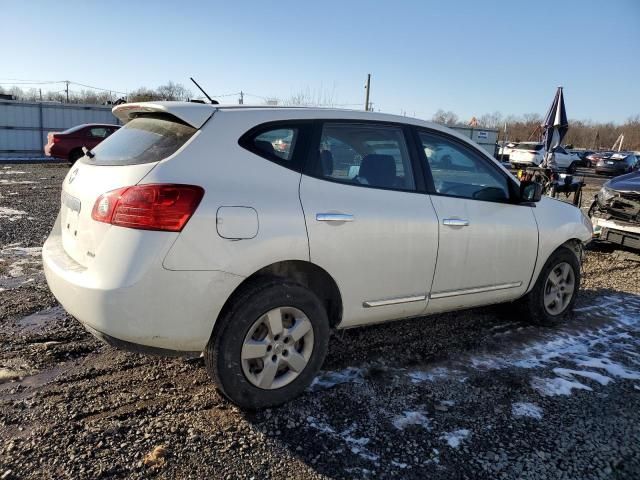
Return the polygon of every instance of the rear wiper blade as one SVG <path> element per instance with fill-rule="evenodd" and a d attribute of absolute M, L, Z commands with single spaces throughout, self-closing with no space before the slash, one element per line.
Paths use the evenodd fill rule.
<path fill-rule="evenodd" d="M 89 158 L 94 158 L 95 156 L 95 154 L 90 150 L 83 146 L 82 149 L 83 152 L 85 156 L 86 156 Z"/>

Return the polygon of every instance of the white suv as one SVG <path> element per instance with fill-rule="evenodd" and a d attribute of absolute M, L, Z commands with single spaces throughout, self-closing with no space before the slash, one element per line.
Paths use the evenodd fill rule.
<path fill-rule="evenodd" d="M 376 113 L 325 109 L 229 106 L 163 102 L 120 105 L 113 112 L 127 124 L 75 164 L 63 182 L 61 211 L 42 252 L 48 284 L 59 302 L 91 332 L 111 344 L 136 351 L 170 354 L 205 352 L 206 367 L 224 395 L 242 407 L 255 408 L 279 404 L 301 393 L 316 376 L 326 353 L 330 330 L 516 300 L 534 321 L 549 323 L 560 319 L 573 304 L 580 281 L 580 247 L 592 237 L 591 223 L 576 207 L 548 198 L 541 199 L 538 184 L 520 182 L 475 144 L 447 128 L 418 120 Z"/>
<path fill-rule="evenodd" d="M 510 158 L 510 162 L 515 168 L 526 166 L 538 166 L 543 162 L 546 151 L 543 144 L 536 142 L 521 142 L 511 151 Z M 556 163 L 559 168 L 563 168 L 569 173 L 574 173 L 581 162 L 579 156 L 575 153 L 567 152 L 564 148 L 559 146 L 553 150 Z"/>

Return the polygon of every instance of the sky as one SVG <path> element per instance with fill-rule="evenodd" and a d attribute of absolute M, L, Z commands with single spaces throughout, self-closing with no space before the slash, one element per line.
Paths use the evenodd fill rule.
<path fill-rule="evenodd" d="M 371 99 L 375 110 L 429 119 L 437 109 L 452 110 L 463 120 L 497 110 L 503 114 L 546 113 L 558 85 L 563 85 L 569 118 L 620 122 L 640 113 L 640 0 L 526 1 L 403 1 L 317 0 L 239 1 L 75 1 L 3 0 L 2 9 L 0 84 L 5 88 L 18 80 L 66 80 L 126 92 L 144 86 L 153 88 L 172 80 L 197 91 L 189 81 L 191 75 L 213 96 L 235 104 L 239 90 L 258 96 L 245 96 L 245 103 L 262 103 L 267 96 L 285 99 L 305 91 L 330 97 L 334 104 L 363 108 L 367 73 L 371 73 Z"/>

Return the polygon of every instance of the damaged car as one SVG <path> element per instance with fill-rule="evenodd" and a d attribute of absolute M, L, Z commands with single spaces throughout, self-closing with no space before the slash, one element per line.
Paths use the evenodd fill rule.
<path fill-rule="evenodd" d="M 589 212 L 594 228 L 594 234 L 602 240 L 618 244 L 627 247 L 640 250 L 640 171 L 616 177 L 606 182 L 596 196 L 590 208 Z"/>

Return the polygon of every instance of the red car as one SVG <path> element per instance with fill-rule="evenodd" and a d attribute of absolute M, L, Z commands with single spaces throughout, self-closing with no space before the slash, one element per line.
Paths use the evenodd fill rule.
<path fill-rule="evenodd" d="M 71 128 L 62 132 L 48 132 L 48 142 L 44 150 L 45 155 L 68 160 L 72 164 L 84 155 L 82 148 L 92 149 L 111 134 L 121 127 L 117 125 L 105 124 L 83 124 Z"/>

